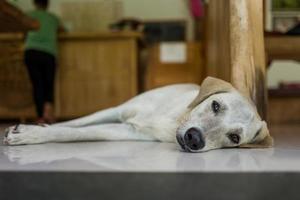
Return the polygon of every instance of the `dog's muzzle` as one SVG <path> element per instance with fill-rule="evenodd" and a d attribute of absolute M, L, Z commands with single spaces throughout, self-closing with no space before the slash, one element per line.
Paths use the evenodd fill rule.
<path fill-rule="evenodd" d="M 183 137 L 179 134 L 176 135 L 176 138 L 178 142 L 182 148 L 183 149 L 191 152 L 204 148 L 205 144 L 205 142 L 203 136 L 201 132 L 198 128 L 192 127 L 193 128 L 189 128 L 185 133 Z"/>

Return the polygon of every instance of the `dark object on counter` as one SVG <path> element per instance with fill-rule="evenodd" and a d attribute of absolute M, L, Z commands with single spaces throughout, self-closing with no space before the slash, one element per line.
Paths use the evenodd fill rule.
<path fill-rule="evenodd" d="M 289 30 L 286 34 L 289 35 L 300 35 L 300 24 L 299 22 L 296 26 Z"/>
<path fill-rule="evenodd" d="M 300 97 L 300 82 L 296 81 L 291 81 L 293 82 L 280 82 L 279 87 L 277 88 L 273 88 L 268 90 L 268 93 L 270 97 L 284 97 L 282 98 L 289 97 Z"/>
<path fill-rule="evenodd" d="M 139 31 L 140 27 L 141 27 L 142 23 L 141 21 L 136 19 L 132 19 L 128 18 L 129 19 L 123 19 L 117 22 L 110 25 L 109 27 L 111 30 L 118 31 L 126 30 Z"/>
<path fill-rule="evenodd" d="M 171 21 L 149 21 L 144 23 L 144 31 L 146 42 L 152 44 L 152 43 L 161 42 L 185 41 L 186 39 L 186 25 L 185 21 L 175 21 L 169 20 Z"/>
<path fill-rule="evenodd" d="M 279 88 L 282 89 L 292 89 L 299 90 L 300 92 L 300 82 L 280 82 Z"/>
<path fill-rule="evenodd" d="M 160 42 L 166 42 L 185 41 L 186 39 L 186 22 L 183 20 L 168 20 L 146 21 L 142 21 L 137 19 L 131 18 L 126 18 L 114 23 L 109 26 L 110 30 L 115 31 L 122 31 L 126 30 L 142 32 L 144 33 L 145 42 L 148 44 L 152 44 Z"/>

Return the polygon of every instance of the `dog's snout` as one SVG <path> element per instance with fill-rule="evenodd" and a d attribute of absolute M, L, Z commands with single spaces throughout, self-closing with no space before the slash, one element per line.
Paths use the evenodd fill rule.
<path fill-rule="evenodd" d="M 185 150 L 185 146 L 183 138 L 182 139 L 181 135 L 177 134 L 176 137 L 177 141 L 183 150 L 184 148 Z"/>
<path fill-rule="evenodd" d="M 205 142 L 203 138 L 202 134 L 200 130 L 196 128 L 191 128 L 187 130 L 184 136 L 184 142 L 188 148 L 189 147 L 192 150 L 197 150 L 201 149 L 205 146 Z"/>

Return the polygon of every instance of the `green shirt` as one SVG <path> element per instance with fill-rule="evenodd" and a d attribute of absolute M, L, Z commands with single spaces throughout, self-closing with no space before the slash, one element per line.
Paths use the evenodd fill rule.
<path fill-rule="evenodd" d="M 28 50 L 30 49 L 42 51 L 50 54 L 56 56 L 58 51 L 57 48 L 57 34 L 59 26 L 59 19 L 54 15 L 46 11 L 42 10 L 35 10 L 28 13 L 28 15 L 39 21 L 40 25 L 40 26 L 39 30 L 33 31 L 29 31 L 26 38 L 25 45 L 25 49 Z"/>

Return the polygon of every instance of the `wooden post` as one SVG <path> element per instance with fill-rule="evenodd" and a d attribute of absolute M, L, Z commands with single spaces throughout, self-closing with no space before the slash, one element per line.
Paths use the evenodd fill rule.
<path fill-rule="evenodd" d="M 217 34 L 208 32 L 207 35 L 208 39 L 207 48 L 208 57 L 207 68 L 211 68 L 210 64 L 217 64 L 213 67 L 216 69 L 209 71 L 208 69 L 208 75 L 215 75 L 209 72 L 215 72 L 217 76 L 226 80 L 230 80 L 235 87 L 242 93 L 250 97 L 256 105 L 259 113 L 264 120 L 266 118 L 267 96 L 265 78 L 265 57 L 263 29 L 263 0 L 229 0 L 223 1 L 215 0 L 211 0 L 210 3 L 208 12 L 221 13 L 216 16 L 208 16 L 216 19 L 210 20 L 212 24 L 208 23 L 211 28 L 208 28 L 208 31 L 216 31 L 213 29 L 219 29 L 222 27 L 222 32 Z M 217 60 L 212 63 L 211 60 Z M 219 6 L 223 3 L 222 7 Z"/>
<path fill-rule="evenodd" d="M 231 80 L 234 86 L 243 93 L 250 96 L 256 105 L 259 113 L 264 118 L 266 118 L 266 100 L 265 71 L 265 56 L 263 32 L 263 4 L 262 0 L 230 0 L 230 29 L 231 69 Z"/>

